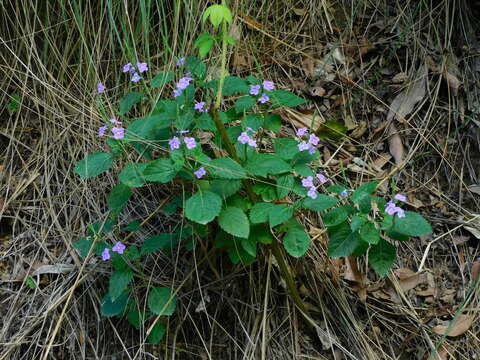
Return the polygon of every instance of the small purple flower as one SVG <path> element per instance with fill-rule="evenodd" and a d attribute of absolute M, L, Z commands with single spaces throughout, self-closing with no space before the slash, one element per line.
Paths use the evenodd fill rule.
<path fill-rule="evenodd" d="M 404 210 L 399 207 L 397 207 L 397 211 L 396 212 L 398 217 L 400 218 L 404 218 L 405 216 L 405 214 Z"/>
<path fill-rule="evenodd" d="M 123 253 L 126 248 L 126 247 L 123 243 L 119 242 L 118 242 L 112 247 L 112 251 L 117 253 L 119 254 L 123 254 Z"/>
<path fill-rule="evenodd" d="M 120 139 L 124 137 L 124 135 L 125 129 L 122 127 L 113 127 L 112 130 L 112 134 L 113 132 L 114 139 Z"/>
<path fill-rule="evenodd" d="M 109 128 L 106 126 L 103 126 L 99 127 L 98 131 L 98 135 L 99 137 L 103 137 L 105 135 L 106 131 Z"/>
<path fill-rule="evenodd" d="M 182 78 L 181 78 L 177 84 L 177 88 L 183 90 L 188 87 L 188 86 L 193 79 L 189 76 L 188 75 Z"/>
<path fill-rule="evenodd" d="M 206 112 L 205 107 L 206 103 L 204 102 L 197 102 L 199 103 L 195 103 L 194 108 L 196 111 L 201 112 Z"/>
<path fill-rule="evenodd" d="M 125 73 L 130 72 L 133 68 L 131 63 L 130 62 L 126 64 L 123 67 L 123 72 Z"/>
<path fill-rule="evenodd" d="M 178 89 L 176 89 L 173 91 L 173 95 L 175 98 L 181 95 L 182 94 L 182 90 L 177 88 Z"/>
<path fill-rule="evenodd" d="M 256 132 L 250 127 L 246 127 L 246 130 L 251 132 L 254 133 Z"/>
<path fill-rule="evenodd" d="M 257 100 L 261 103 L 265 103 L 271 99 L 264 93 L 262 93 L 262 96 Z"/>
<path fill-rule="evenodd" d="M 386 205 L 385 212 L 390 215 L 394 215 L 397 211 L 397 208 L 394 202 L 390 200 Z"/>
<path fill-rule="evenodd" d="M 298 144 L 298 148 L 300 151 L 304 151 L 309 149 L 310 147 L 310 145 L 304 141 Z"/>
<path fill-rule="evenodd" d="M 171 150 L 179 149 L 180 147 L 180 139 L 176 136 L 173 137 L 173 138 L 168 141 L 169 145 Z"/>
<path fill-rule="evenodd" d="M 117 125 L 122 125 L 122 122 L 119 121 L 115 118 L 111 118 L 110 121 L 112 124 Z"/>
<path fill-rule="evenodd" d="M 250 89 L 249 94 L 254 95 L 258 95 L 260 90 L 261 85 L 250 85 Z"/>
<path fill-rule="evenodd" d="M 257 143 L 255 139 L 250 138 L 248 141 L 248 145 L 252 147 L 257 147 Z"/>
<path fill-rule="evenodd" d="M 206 174 L 206 170 L 202 167 L 201 166 L 198 170 L 194 171 L 195 176 L 199 179 L 200 179 Z"/>
<path fill-rule="evenodd" d="M 273 81 L 264 80 L 263 82 L 263 86 L 264 90 L 269 91 L 275 89 L 275 86 Z"/>
<path fill-rule="evenodd" d="M 315 134 L 310 134 L 309 139 L 309 143 L 315 146 L 317 146 L 320 140 Z"/>
<path fill-rule="evenodd" d="M 396 194 L 394 197 L 395 199 L 399 201 L 406 202 L 407 200 L 406 196 L 402 194 Z"/>
<path fill-rule="evenodd" d="M 101 256 L 103 261 L 106 261 L 110 259 L 111 258 L 110 254 L 110 250 L 107 248 L 105 248 L 102 253 Z"/>
<path fill-rule="evenodd" d="M 136 72 L 134 73 L 133 74 L 131 80 L 131 82 L 137 83 L 138 82 L 143 78 Z"/>
<path fill-rule="evenodd" d="M 196 140 L 192 137 L 184 137 L 184 141 L 186 145 L 187 149 L 192 149 L 196 147 Z"/>
<path fill-rule="evenodd" d="M 318 194 L 315 187 L 311 187 L 307 193 L 307 196 L 313 199 L 316 199 L 318 195 Z"/>
<path fill-rule="evenodd" d="M 176 66 L 179 67 L 183 65 L 184 65 L 185 61 L 185 57 L 180 58 L 176 63 Z"/>
<path fill-rule="evenodd" d="M 324 175 L 320 173 L 317 173 L 316 176 L 320 183 L 321 184 L 323 184 L 327 182 L 328 180 L 328 178 Z"/>
<path fill-rule="evenodd" d="M 101 83 L 103 82 L 98 82 L 97 86 L 97 90 L 98 94 L 101 94 L 105 92 L 105 88 L 103 84 Z"/>
<path fill-rule="evenodd" d="M 180 130 L 176 132 L 179 134 L 184 134 L 189 133 L 189 130 Z"/>
<path fill-rule="evenodd" d="M 139 73 L 142 73 L 148 70 L 148 64 L 145 62 L 137 62 L 137 68 Z"/>
<path fill-rule="evenodd" d="M 239 142 L 243 144 L 247 144 L 248 143 L 250 139 L 249 135 L 245 132 L 242 132 L 238 138 L 237 139 Z"/>
<path fill-rule="evenodd" d="M 343 190 L 340 194 L 341 197 L 347 197 L 348 195 L 348 191 L 347 190 Z"/>
<path fill-rule="evenodd" d="M 316 149 L 314 149 L 316 148 L 310 145 L 308 151 L 310 152 L 308 153 L 312 155 L 314 154 Z"/>
<path fill-rule="evenodd" d="M 308 134 L 308 128 L 306 127 L 301 127 L 303 128 L 299 128 L 296 133 L 297 136 L 302 137 Z"/>
<path fill-rule="evenodd" d="M 310 188 L 314 187 L 313 181 L 313 177 L 311 176 L 305 177 L 307 178 L 302 179 L 302 186 L 305 187 Z"/>

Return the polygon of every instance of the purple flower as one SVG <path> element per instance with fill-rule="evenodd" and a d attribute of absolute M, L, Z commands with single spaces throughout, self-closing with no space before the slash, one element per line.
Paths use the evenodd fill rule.
<path fill-rule="evenodd" d="M 113 132 L 114 139 L 120 139 L 124 137 L 124 135 L 125 129 L 122 127 L 113 127 L 112 130 L 112 134 Z"/>
<path fill-rule="evenodd" d="M 136 72 L 134 73 L 133 74 L 131 80 L 131 82 L 137 83 L 138 82 L 143 78 Z"/>
<path fill-rule="evenodd" d="M 304 136 L 308 134 L 308 128 L 304 127 L 297 129 L 296 135 L 300 137 Z"/>
<path fill-rule="evenodd" d="M 106 131 L 109 128 L 106 126 L 103 126 L 99 127 L 98 131 L 98 135 L 99 137 L 103 137 L 104 136 Z"/>
<path fill-rule="evenodd" d="M 173 95 L 175 98 L 181 95 L 182 91 L 181 89 L 176 89 L 173 91 Z"/>
<path fill-rule="evenodd" d="M 173 137 L 173 138 L 168 141 L 169 145 L 171 150 L 179 149 L 180 147 L 180 141 L 178 137 L 176 136 Z"/>
<path fill-rule="evenodd" d="M 318 195 L 318 194 L 315 187 L 311 187 L 307 193 L 307 196 L 313 199 L 316 199 Z"/>
<path fill-rule="evenodd" d="M 188 87 L 188 86 L 193 79 L 189 76 L 188 75 L 182 78 L 181 78 L 177 84 L 177 88 L 183 90 Z"/>
<path fill-rule="evenodd" d="M 123 123 L 119 121 L 115 118 L 111 118 L 110 121 L 112 124 L 116 125 L 120 125 Z"/>
<path fill-rule="evenodd" d="M 204 102 L 197 102 L 199 103 L 195 103 L 194 108 L 196 111 L 201 112 L 206 112 L 205 107 L 206 103 Z"/>
<path fill-rule="evenodd" d="M 305 187 L 309 188 L 314 187 L 313 181 L 313 177 L 311 176 L 309 176 L 303 179 L 302 180 L 302 186 Z"/>
<path fill-rule="evenodd" d="M 180 130 L 176 132 L 180 134 L 185 134 L 189 132 L 189 130 Z"/>
<path fill-rule="evenodd" d="M 402 194 L 396 194 L 394 197 L 395 199 L 399 201 L 406 202 L 407 200 L 406 196 Z"/>
<path fill-rule="evenodd" d="M 100 82 L 98 82 L 97 86 L 97 90 L 98 94 L 104 93 L 105 89 L 104 85 Z"/>
<path fill-rule="evenodd" d="M 404 218 L 405 217 L 405 213 L 404 210 L 399 207 L 397 207 L 397 212 L 396 212 L 398 217 L 400 218 Z"/>
<path fill-rule="evenodd" d="M 275 86 L 273 81 L 269 81 L 265 80 L 263 82 L 263 86 L 264 90 L 269 91 L 275 89 Z"/>
<path fill-rule="evenodd" d="M 347 197 L 348 195 L 348 191 L 347 190 L 343 190 L 340 194 L 341 197 Z"/>
<path fill-rule="evenodd" d="M 254 133 L 256 132 L 250 127 L 246 127 L 246 130 L 251 132 Z"/>
<path fill-rule="evenodd" d="M 250 85 L 250 89 L 249 93 L 252 95 L 258 95 L 260 90 L 261 85 Z"/>
<path fill-rule="evenodd" d="M 140 74 L 141 73 L 142 73 L 148 70 L 148 66 L 146 62 L 137 62 L 137 68 Z"/>
<path fill-rule="evenodd" d="M 313 155 L 315 152 L 315 147 L 314 147 L 310 145 L 309 146 L 309 150 L 308 148 L 309 154 Z"/>
<path fill-rule="evenodd" d="M 317 173 L 316 176 L 317 178 L 320 182 L 322 184 L 326 183 L 328 180 L 328 178 L 324 175 L 320 173 Z"/>
<path fill-rule="evenodd" d="M 301 151 L 308 150 L 310 147 L 310 145 L 304 141 L 302 141 L 302 142 L 298 144 L 298 149 Z"/>
<path fill-rule="evenodd" d="M 261 103 L 265 103 L 271 99 L 264 93 L 262 93 L 262 96 L 257 100 Z"/>
<path fill-rule="evenodd" d="M 390 200 L 386 205 L 385 212 L 390 215 L 394 215 L 397 211 L 397 208 L 394 202 Z"/>
<path fill-rule="evenodd" d="M 131 63 L 130 62 L 126 64 L 123 67 L 123 71 L 124 73 L 132 71 L 133 68 Z"/>
<path fill-rule="evenodd" d="M 112 251 L 117 253 L 119 254 L 123 254 L 123 253 L 126 248 L 126 247 L 123 243 L 119 242 L 118 242 L 112 247 Z"/>
<path fill-rule="evenodd" d="M 194 171 L 195 176 L 199 179 L 201 179 L 206 173 L 205 169 L 202 167 L 201 166 L 198 170 Z"/>
<path fill-rule="evenodd" d="M 196 140 L 192 137 L 184 137 L 184 141 L 186 145 L 187 149 L 192 149 L 196 147 Z"/>
<path fill-rule="evenodd" d="M 180 58 L 176 63 L 176 66 L 179 67 L 183 65 L 184 65 L 185 61 L 185 57 Z"/>
<path fill-rule="evenodd" d="M 250 139 L 249 135 L 245 132 L 242 132 L 238 138 L 237 139 L 239 142 L 243 144 L 247 144 L 248 143 Z"/>
<path fill-rule="evenodd" d="M 101 256 L 103 261 L 106 261 L 110 259 L 111 258 L 110 254 L 110 250 L 107 248 L 105 248 L 102 253 Z"/>
<path fill-rule="evenodd" d="M 248 145 L 252 147 L 257 147 L 257 144 L 255 139 L 250 138 L 248 141 Z"/>
<path fill-rule="evenodd" d="M 317 146 L 320 140 L 315 134 L 311 134 L 309 137 L 309 143 L 315 146 Z"/>

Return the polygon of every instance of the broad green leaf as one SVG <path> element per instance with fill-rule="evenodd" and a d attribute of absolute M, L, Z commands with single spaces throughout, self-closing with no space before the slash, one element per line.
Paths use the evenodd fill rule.
<path fill-rule="evenodd" d="M 361 239 L 365 241 L 370 244 L 377 244 L 380 240 L 380 233 L 373 223 L 367 222 L 361 227 L 359 232 Z"/>
<path fill-rule="evenodd" d="M 157 88 L 162 86 L 168 82 L 172 81 L 174 78 L 175 73 L 173 72 L 160 72 L 151 80 L 150 85 L 153 88 Z"/>
<path fill-rule="evenodd" d="M 87 227 L 89 236 L 92 236 L 97 235 L 101 233 L 108 233 L 112 231 L 117 222 L 115 218 L 110 218 L 105 221 L 99 221 L 88 224 Z"/>
<path fill-rule="evenodd" d="M 265 129 L 272 131 L 277 132 L 281 129 L 281 119 L 280 115 L 276 114 L 269 114 L 265 117 L 264 124 Z"/>
<path fill-rule="evenodd" d="M 142 328 L 146 319 L 146 312 L 139 310 L 136 304 L 136 302 L 132 301 L 131 301 L 128 312 L 126 318 L 129 323 L 137 329 L 138 329 Z"/>
<path fill-rule="evenodd" d="M 393 265 L 396 259 L 396 248 L 391 244 L 385 240 L 381 239 L 378 244 L 372 246 L 369 252 L 368 260 L 370 265 L 378 275 L 382 276 L 386 275 Z"/>
<path fill-rule="evenodd" d="M 322 194 L 318 194 L 318 195 L 316 199 L 312 199 L 309 197 L 305 198 L 304 200 L 300 202 L 300 206 L 305 209 L 307 209 L 315 211 L 322 211 L 330 208 L 334 206 L 338 203 L 339 200 L 329 196 Z"/>
<path fill-rule="evenodd" d="M 206 170 L 214 177 L 222 179 L 244 179 L 247 175 L 245 169 L 235 161 L 230 158 L 218 158 L 214 159 L 205 165 Z"/>
<path fill-rule="evenodd" d="M 364 217 L 358 216 L 353 216 L 351 220 L 350 227 L 352 231 L 356 231 L 360 229 L 368 220 Z"/>
<path fill-rule="evenodd" d="M 214 39 L 211 34 L 207 33 L 202 33 L 204 34 L 199 35 L 197 39 L 194 44 L 194 48 L 198 48 L 200 57 L 202 58 L 209 52 L 213 45 L 214 41 Z"/>
<path fill-rule="evenodd" d="M 258 182 L 254 184 L 253 190 L 256 194 L 261 196 L 262 200 L 266 202 L 270 202 L 279 198 L 275 187 L 271 185 L 264 183 L 263 183 Z"/>
<path fill-rule="evenodd" d="M 352 255 L 356 257 L 358 257 L 364 255 L 367 251 L 369 247 L 369 244 L 362 239 L 360 238 L 356 247 L 353 251 Z"/>
<path fill-rule="evenodd" d="M 156 140 L 162 139 L 164 137 L 168 136 L 169 132 L 168 128 L 172 125 L 172 120 L 166 114 L 162 113 L 146 117 L 140 118 L 132 122 L 126 129 L 125 140 L 128 141 Z"/>
<path fill-rule="evenodd" d="M 247 217 L 244 212 L 240 209 L 236 207 L 228 207 L 221 211 L 218 218 L 218 222 L 221 228 L 228 233 L 237 237 L 242 238 L 248 238 L 250 230 L 250 224 Z"/>
<path fill-rule="evenodd" d="M 249 157 L 245 166 L 246 170 L 251 174 L 265 177 L 269 174 L 275 175 L 291 171 L 291 166 L 279 157 L 279 156 L 271 154 L 265 154 L 255 153 Z"/>
<path fill-rule="evenodd" d="M 250 255 L 253 257 L 256 257 L 257 246 L 257 242 L 255 237 L 251 237 L 250 235 L 250 237 L 242 239 L 241 240 L 241 245 L 244 250 Z"/>
<path fill-rule="evenodd" d="M 286 196 L 293 190 L 294 183 L 295 177 L 291 174 L 284 174 L 286 175 L 282 175 L 278 176 L 276 181 L 277 185 L 277 191 L 278 197 L 282 198 Z"/>
<path fill-rule="evenodd" d="M 149 163 L 131 163 L 123 168 L 119 175 L 119 180 L 124 184 L 130 187 L 140 187 L 144 185 L 146 180 L 143 174 L 145 170 Z"/>
<path fill-rule="evenodd" d="M 94 177 L 108 170 L 112 167 L 113 163 L 113 155 L 109 153 L 97 152 L 89 155 L 77 163 L 74 172 L 76 173 L 83 179 Z"/>
<path fill-rule="evenodd" d="M 198 129 L 204 130 L 215 131 L 216 127 L 214 122 L 210 114 L 206 113 L 202 113 L 201 115 L 196 118 L 195 119 L 195 127 Z"/>
<path fill-rule="evenodd" d="M 289 206 L 285 205 L 281 205 L 275 204 L 274 205 L 269 213 L 269 223 L 272 228 L 280 224 L 285 222 L 290 219 L 293 215 L 293 208 Z"/>
<path fill-rule="evenodd" d="M 241 113 L 248 110 L 253 107 L 256 103 L 256 99 L 254 97 L 248 96 L 245 96 L 238 98 L 234 105 L 235 110 L 237 113 Z"/>
<path fill-rule="evenodd" d="M 297 258 L 303 256 L 310 247 L 310 238 L 303 228 L 295 226 L 289 229 L 285 235 L 283 239 L 283 243 L 284 247 L 288 254 L 292 256 Z"/>
<path fill-rule="evenodd" d="M 72 244 L 79 252 L 81 258 L 86 258 L 91 247 L 93 243 L 93 242 L 92 238 L 88 237 L 83 237 L 77 241 Z M 104 249 L 108 246 L 104 241 L 97 241 L 93 250 L 93 254 L 98 255 L 100 255 Z"/>
<path fill-rule="evenodd" d="M 172 234 L 166 233 L 156 235 L 152 236 L 144 240 L 144 242 L 141 248 L 141 254 L 144 255 L 150 254 L 158 250 L 163 249 L 171 248 L 176 243 L 173 238 Z"/>
<path fill-rule="evenodd" d="M 269 213 L 272 209 L 274 205 L 274 204 L 262 202 L 254 205 L 250 211 L 249 217 L 251 222 L 254 224 L 257 224 L 267 222 L 269 219 Z"/>
<path fill-rule="evenodd" d="M 358 233 L 359 232 L 351 232 L 349 225 L 345 222 L 337 226 L 328 229 L 329 237 L 329 242 L 328 255 L 333 258 L 343 257 L 352 254 L 355 249 L 358 245 L 360 239 Z"/>
<path fill-rule="evenodd" d="M 122 211 L 126 205 L 132 194 L 131 188 L 121 183 L 115 186 L 111 191 L 108 196 L 108 207 L 113 213 L 118 213 Z"/>
<path fill-rule="evenodd" d="M 187 218 L 195 222 L 202 224 L 206 224 L 210 222 L 220 213 L 222 205 L 222 201 L 221 197 L 216 194 L 212 192 L 206 191 L 199 191 L 194 195 L 190 198 L 186 202 L 185 214 Z"/>
<path fill-rule="evenodd" d="M 156 160 L 149 163 L 148 164 L 143 172 L 144 177 L 146 181 L 164 183 L 166 183 L 170 181 L 174 178 L 178 171 L 177 171 L 176 167 L 169 158 L 161 158 Z"/>
<path fill-rule="evenodd" d="M 168 316 L 172 315 L 175 311 L 177 299 L 172 293 L 172 289 L 167 287 L 155 287 L 150 290 L 148 297 L 148 307 L 154 314 Z"/>
<path fill-rule="evenodd" d="M 244 128 L 250 128 L 254 131 L 257 131 L 263 126 L 264 120 L 263 116 L 259 114 L 248 114 L 242 122 Z"/>
<path fill-rule="evenodd" d="M 342 223 L 347 219 L 349 214 L 348 213 L 344 207 L 343 206 L 341 207 L 335 208 L 331 210 L 323 217 L 323 221 L 325 225 L 325 226 L 330 227 L 338 225 Z"/>
<path fill-rule="evenodd" d="M 289 138 L 278 138 L 274 139 L 274 149 L 277 155 L 281 157 L 282 159 L 287 160 L 291 160 L 296 154 L 300 152 L 298 148 L 298 143 L 295 139 Z"/>
<path fill-rule="evenodd" d="M 225 199 L 231 196 L 239 191 L 241 187 L 241 181 L 239 180 L 214 180 L 210 182 L 210 187 L 211 191 L 217 194 L 224 199 Z"/>
<path fill-rule="evenodd" d="M 135 220 L 130 222 L 126 225 L 126 226 L 122 228 L 122 231 L 126 231 L 131 232 L 137 231 L 141 226 L 141 222 L 137 220 Z"/>
<path fill-rule="evenodd" d="M 248 94 L 249 92 L 249 87 L 245 79 L 243 79 L 239 77 L 231 76 L 230 76 L 225 77 L 225 78 L 222 92 L 223 96 L 230 96 L 236 93 L 237 92 L 239 92 L 243 94 Z"/>
<path fill-rule="evenodd" d="M 230 259 L 234 264 L 241 262 L 245 265 L 249 265 L 255 261 L 255 257 L 251 255 L 246 251 L 244 250 L 242 246 L 238 245 L 237 246 L 231 247 L 227 252 Z"/>
<path fill-rule="evenodd" d="M 148 336 L 148 341 L 151 343 L 156 344 L 160 342 L 163 338 L 165 334 L 166 329 L 164 324 L 159 322 L 157 322 Z"/>
<path fill-rule="evenodd" d="M 251 225 L 250 236 L 252 238 L 257 240 L 255 241 L 265 244 L 271 244 L 273 240 L 271 233 L 267 227 L 263 225 L 253 225 L 252 227 Z"/>
<path fill-rule="evenodd" d="M 131 91 L 133 92 L 129 92 L 121 99 L 120 104 L 120 108 L 119 113 L 120 115 L 124 115 L 128 113 L 134 105 L 141 101 L 143 94 L 139 92 L 137 92 Z"/>
<path fill-rule="evenodd" d="M 351 199 L 354 203 L 358 203 L 364 198 L 374 193 L 378 184 L 378 181 L 373 181 L 364 184 L 359 187 L 352 193 L 350 197 Z"/>
<path fill-rule="evenodd" d="M 344 191 L 347 190 L 345 186 L 341 185 L 331 185 L 326 188 L 327 191 L 332 192 L 336 194 L 340 194 Z"/>
<path fill-rule="evenodd" d="M 290 107 L 294 107 L 306 103 L 305 99 L 302 98 L 288 91 L 284 90 L 273 90 L 268 92 L 268 96 L 270 97 L 273 107 L 284 106 Z"/>
<path fill-rule="evenodd" d="M 115 301 L 124 291 L 127 286 L 133 279 L 133 270 L 129 269 L 118 271 L 114 271 L 111 276 L 109 282 L 109 294 L 111 301 Z"/>
<path fill-rule="evenodd" d="M 393 226 L 391 230 L 398 233 L 409 236 L 419 236 L 426 235 L 432 233 L 432 228 L 430 224 L 419 214 L 414 212 L 409 211 L 405 211 L 405 217 L 401 218 L 395 215 L 393 222 Z"/>
<path fill-rule="evenodd" d="M 205 11 L 202 17 L 203 24 L 208 18 L 212 24 L 215 28 L 219 26 L 223 20 L 224 21 L 230 24 L 232 23 L 232 15 L 228 7 L 224 5 L 216 4 L 208 7 Z"/>
<path fill-rule="evenodd" d="M 105 295 L 102 301 L 101 308 L 100 310 L 102 315 L 106 317 L 110 317 L 114 316 L 119 315 L 125 311 L 128 302 L 129 292 L 125 291 L 114 301 L 111 300 L 109 294 Z"/>
<path fill-rule="evenodd" d="M 187 71 L 191 73 L 194 77 L 198 78 L 202 78 L 205 76 L 207 68 L 203 61 L 193 56 L 189 56 L 185 58 L 185 63 Z"/>
<path fill-rule="evenodd" d="M 386 233 L 385 234 L 390 238 L 394 240 L 401 241 L 407 241 L 411 238 L 407 235 L 401 234 L 397 232 L 391 231 L 386 231 Z"/>

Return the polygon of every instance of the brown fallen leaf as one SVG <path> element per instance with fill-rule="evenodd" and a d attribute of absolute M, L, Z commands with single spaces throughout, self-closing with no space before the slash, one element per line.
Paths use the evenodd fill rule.
<path fill-rule="evenodd" d="M 457 96 L 459 88 L 462 83 L 458 78 L 458 77 L 451 73 L 448 72 L 448 71 L 443 74 L 443 75 L 450 89 L 451 89 L 454 96 Z"/>
<path fill-rule="evenodd" d="M 389 150 L 393 157 L 395 161 L 396 165 L 398 165 L 402 163 L 404 156 L 404 149 L 403 145 L 402 140 L 394 123 L 393 122 L 389 124 L 388 131 L 389 139 L 388 137 L 389 146 Z"/>
<path fill-rule="evenodd" d="M 377 159 L 375 159 L 371 165 L 372 168 L 377 171 L 382 171 L 383 166 L 384 166 L 391 160 L 392 156 L 388 153 L 381 153 Z"/>
<path fill-rule="evenodd" d="M 427 281 L 424 274 L 415 272 L 407 268 L 401 268 L 394 271 L 395 275 L 398 277 L 400 286 L 404 292 L 414 288 L 418 285 Z"/>
<path fill-rule="evenodd" d="M 322 87 L 318 86 L 315 86 L 310 89 L 310 94 L 315 97 L 322 97 L 326 94 L 326 90 Z"/>
<path fill-rule="evenodd" d="M 359 270 L 356 260 L 353 256 L 347 256 L 345 260 L 345 264 L 346 266 L 344 275 L 344 279 L 352 283 L 351 286 L 352 290 L 358 295 L 360 300 L 364 303 L 366 302 L 367 294 L 367 288 L 365 285 L 365 279 L 363 275 Z"/>
<path fill-rule="evenodd" d="M 472 266 L 471 271 L 471 279 L 473 283 L 477 282 L 480 272 L 480 261 L 476 261 Z"/>
<path fill-rule="evenodd" d="M 427 357 L 427 353 L 424 357 L 424 359 L 439 360 L 448 360 L 450 357 L 448 346 L 445 344 L 443 344 L 438 351 L 434 355 L 433 353 Z"/>
<path fill-rule="evenodd" d="M 401 83 L 405 82 L 408 78 L 407 74 L 404 72 L 399 72 L 401 73 L 397 73 L 391 80 L 392 83 Z"/>
<path fill-rule="evenodd" d="M 472 325 L 475 318 L 475 315 L 472 314 L 470 315 L 463 314 L 458 316 L 456 320 L 451 326 L 446 336 L 451 337 L 456 337 L 461 335 L 468 331 Z M 436 325 L 431 330 L 440 335 L 444 335 L 448 329 L 449 325 Z"/>

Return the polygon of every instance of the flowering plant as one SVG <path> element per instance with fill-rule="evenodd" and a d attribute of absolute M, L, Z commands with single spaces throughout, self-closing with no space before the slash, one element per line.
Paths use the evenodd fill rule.
<path fill-rule="evenodd" d="M 395 261 L 396 249 L 389 239 L 404 240 L 431 232 L 431 227 L 420 215 L 402 209 L 396 204 L 407 200 L 401 193 L 388 203 L 375 194 L 378 182 L 368 182 L 354 191 L 342 185 L 335 184 L 321 171 L 318 148 L 321 139 L 306 128 L 297 129 L 294 137 L 282 138 L 275 136 L 281 128 L 281 117 L 271 111 L 279 107 L 295 107 L 306 101 L 287 90 L 277 89 L 275 82 L 252 76 L 245 78 L 226 76 L 226 48 L 233 41 L 227 34 L 227 24 L 232 22 L 230 11 L 224 5 L 213 5 L 205 11 L 204 22 L 209 19 L 214 28 L 221 27 L 219 35 L 202 34 L 196 43 L 202 57 L 212 49 L 215 41 L 219 41 L 222 49 L 222 72 L 219 79 L 209 80 L 206 64 L 192 55 L 177 60 L 177 72 L 161 72 L 147 82 L 141 77 L 148 75 L 148 64 L 143 62 L 129 63 L 122 68 L 136 87 L 144 86 L 148 91 L 167 86 L 180 74 L 170 98 L 160 100 L 154 104 L 148 116 L 132 119 L 137 104 L 143 103 L 148 99 L 143 91 L 131 90 L 120 101 L 117 113 L 98 129 L 98 136 L 106 137 L 110 152 L 96 152 L 79 161 L 74 170 L 83 180 L 107 172 L 115 161 L 125 165 L 118 175 L 119 183 L 108 194 L 109 220 L 89 225 L 89 236 L 75 243 L 83 258 L 94 252 L 105 261 L 111 261 L 114 271 L 110 278 L 109 289 L 103 300 L 101 311 L 106 316 L 124 315 L 132 325 L 139 327 L 156 315 L 168 316 L 173 314 L 177 300 L 172 288 L 154 287 L 148 291 L 148 312 L 144 312 L 131 293 L 141 258 L 157 251 L 169 251 L 180 245 L 192 250 L 198 239 L 214 233 L 213 247 L 224 249 L 233 263 L 251 264 L 256 258 L 261 245 L 269 247 L 275 257 L 295 303 L 305 311 L 280 247 L 279 238 L 288 255 L 298 258 L 308 251 L 312 240 L 298 216 L 306 211 L 315 211 L 321 214 L 330 239 L 328 252 L 331 257 L 360 256 L 369 251 L 368 262 L 378 274 L 385 275 Z M 119 239 L 124 231 L 135 231 L 141 224 L 134 222 L 121 229 L 116 224 L 118 214 L 123 210 L 135 189 L 151 183 L 169 183 L 178 179 L 188 182 L 191 193 L 185 201 L 174 202 L 173 211 L 181 207 L 188 224 L 182 231 L 171 234 L 158 234 L 145 239 L 140 249 Z M 165 326 L 157 317 L 149 331 L 149 339 L 154 342 L 162 338 Z M 96 89 L 102 97 L 108 90 L 99 82 Z M 134 162 L 129 155 L 132 151 L 138 153 Z M 106 238 L 112 239 L 113 246 L 107 243 Z"/>

